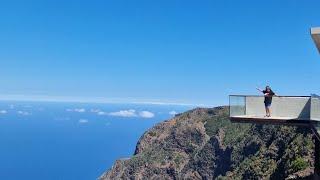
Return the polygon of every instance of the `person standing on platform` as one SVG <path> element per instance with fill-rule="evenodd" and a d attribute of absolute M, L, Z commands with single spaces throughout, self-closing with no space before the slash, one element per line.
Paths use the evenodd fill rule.
<path fill-rule="evenodd" d="M 256 89 L 264 94 L 264 102 L 266 114 L 265 117 L 271 117 L 271 111 L 272 97 L 277 95 L 272 91 L 272 90 L 270 86 L 266 86 L 265 90 L 262 90 L 259 88 Z"/>

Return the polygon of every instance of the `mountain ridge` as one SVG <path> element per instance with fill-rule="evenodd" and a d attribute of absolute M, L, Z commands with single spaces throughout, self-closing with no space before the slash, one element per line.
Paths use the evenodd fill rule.
<path fill-rule="evenodd" d="M 231 123 L 228 118 L 228 107 L 222 106 L 214 108 L 197 108 L 178 115 L 171 119 L 158 124 L 153 127 L 144 133 L 138 141 L 134 155 L 130 159 L 124 160 L 117 160 L 112 168 L 105 172 L 100 178 L 101 180 L 110 179 L 308 179 L 313 177 L 313 150 L 314 146 L 312 138 L 312 133 L 310 129 L 303 127 L 245 124 Z"/>

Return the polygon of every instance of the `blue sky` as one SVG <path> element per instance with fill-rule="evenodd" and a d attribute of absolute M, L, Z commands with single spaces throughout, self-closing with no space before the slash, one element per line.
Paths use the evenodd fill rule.
<path fill-rule="evenodd" d="M 128 1 L 120 0 L 98 1 L 64 1 L 60 0 L 50 1 L 33 1 L 12 1 L 2 2 L 0 9 L 0 99 L 84 99 L 129 102 L 171 102 L 220 105 L 228 103 L 228 94 L 256 94 L 255 87 L 270 84 L 279 95 L 308 95 L 312 93 L 319 93 L 320 87 L 319 81 L 320 57 L 310 37 L 309 27 L 320 26 L 319 13 L 320 1 L 316 0 L 303 1 L 299 0 L 240 1 L 228 0 L 179 1 L 172 0 L 152 1 L 146 0 Z"/>

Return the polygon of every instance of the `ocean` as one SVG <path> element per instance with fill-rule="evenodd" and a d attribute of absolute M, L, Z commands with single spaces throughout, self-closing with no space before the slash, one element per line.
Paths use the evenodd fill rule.
<path fill-rule="evenodd" d="M 104 172 L 112 166 L 116 159 L 125 158 L 132 156 L 137 142 L 144 132 L 159 122 L 172 118 L 174 114 L 183 112 L 193 107 L 187 106 L 163 105 L 131 104 L 102 104 L 72 103 L 26 102 L 0 102 L 0 179 L 10 180 L 27 179 L 38 180 L 36 179 L 55 180 L 90 180 L 96 179 Z"/>

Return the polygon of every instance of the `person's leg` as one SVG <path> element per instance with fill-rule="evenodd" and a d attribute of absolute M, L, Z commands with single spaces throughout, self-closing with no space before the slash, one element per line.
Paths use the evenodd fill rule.
<path fill-rule="evenodd" d="M 265 105 L 265 109 L 266 115 L 265 115 L 267 118 L 268 114 L 268 109 L 267 105 Z"/>
<path fill-rule="evenodd" d="M 271 104 L 268 108 L 269 116 L 270 118 L 271 116 Z"/>
<path fill-rule="evenodd" d="M 271 115 L 271 104 L 266 104 L 266 112 L 268 117 L 272 116 Z"/>

